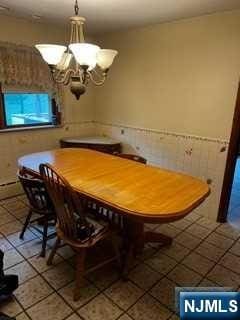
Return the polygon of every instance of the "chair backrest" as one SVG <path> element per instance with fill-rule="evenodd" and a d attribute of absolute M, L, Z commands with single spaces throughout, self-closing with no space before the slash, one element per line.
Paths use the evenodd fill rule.
<path fill-rule="evenodd" d="M 44 182 L 49 195 L 54 205 L 55 210 L 57 217 L 58 222 L 58 226 L 65 236 L 71 239 L 75 239 L 78 237 L 77 230 L 77 224 L 87 225 L 83 210 L 83 207 L 79 197 L 69 184 L 64 177 L 57 172 L 51 165 L 47 164 L 40 164 L 40 168 L 39 166 L 41 176 Z"/>
<path fill-rule="evenodd" d="M 22 171 L 18 173 L 18 177 L 26 195 L 30 204 L 32 210 L 39 213 L 44 214 L 46 214 L 50 212 L 53 213 L 53 205 L 51 200 L 48 194 L 43 181 L 30 176 Z"/>
<path fill-rule="evenodd" d="M 127 154 L 121 153 L 116 155 L 119 156 L 119 157 L 135 161 L 141 163 L 146 164 L 147 162 L 148 161 L 144 158 L 138 155 L 131 154 Z"/>

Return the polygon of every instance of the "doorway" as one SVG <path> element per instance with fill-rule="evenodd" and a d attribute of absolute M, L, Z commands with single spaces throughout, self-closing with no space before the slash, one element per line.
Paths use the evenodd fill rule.
<path fill-rule="evenodd" d="M 230 139 L 227 158 L 222 190 L 221 194 L 219 210 L 218 217 L 218 221 L 225 223 L 228 219 L 234 221 L 238 219 L 240 227 L 240 156 L 239 152 L 240 148 L 240 83 L 239 83 L 236 102 Z M 237 212 L 239 213 L 237 218 Z M 239 211 L 236 209 L 239 208 Z"/>
<path fill-rule="evenodd" d="M 239 228 L 240 228 L 240 155 L 238 155 L 236 163 L 233 181 L 228 211 L 227 216 L 227 221 L 231 224 Z"/>

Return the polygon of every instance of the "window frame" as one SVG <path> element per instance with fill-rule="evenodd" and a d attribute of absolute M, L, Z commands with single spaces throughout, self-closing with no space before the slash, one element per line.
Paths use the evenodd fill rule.
<path fill-rule="evenodd" d="M 61 116 L 59 111 L 58 113 L 56 101 L 54 98 L 49 97 L 52 113 L 52 120 L 51 122 L 41 123 L 27 124 L 7 125 L 6 114 L 5 102 L 4 95 L 1 84 L 0 85 L 0 131 L 3 130 L 7 130 L 5 131 L 12 130 L 18 130 L 22 129 L 22 130 L 26 129 L 37 128 L 37 127 L 42 128 L 46 127 L 46 128 L 58 126 L 61 124 L 60 121 Z M 47 92 L 33 91 L 19 91 L 19 94 L 27 93 L 31 94 L 32 93 L 45 93 Z M 15 93 L 16 92 L 10 91 L 9 90 L 9 94 L 11 92 Z"/>

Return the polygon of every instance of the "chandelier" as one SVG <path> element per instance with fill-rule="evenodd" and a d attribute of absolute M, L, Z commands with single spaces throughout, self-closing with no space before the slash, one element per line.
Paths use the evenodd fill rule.
<path fill-rule="evenodd" d="M 83 30 L 85 21 L 85 18 L 79 16 L 79 9 L 78 0 L 76 0 L 74 8 L 76 16 L 70 17 L 71 27 L 71 31 L 70 42 L 68 47 L 60 45 L 46 44 L 37 44 L 36 47 L 39 51 L 42 57 L 48 64 L 51 70 L 55 82 L 64 85 L 70 85 L 70 90 L 75 96 L 78 101 L 80 96 L 85 93 L 88 83 L 91 82 L 100 87 L 105 82 L 109 69 L 118 53 L 116 50 L 102 49 L 98 46 L 90 43 L 85 43 Z"/>

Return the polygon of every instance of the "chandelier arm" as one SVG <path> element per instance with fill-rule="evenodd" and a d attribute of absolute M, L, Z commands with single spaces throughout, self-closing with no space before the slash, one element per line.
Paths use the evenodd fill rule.
<path fill-rule="evenodd" d="M 98 81 L 99 80 L 94 79 L 94 78 L 93 74 L 89 71 L 87 71 L 87 73 L 90 79 L 96 86 L 100 86 L 103 85 L 106 79 L 106 74 L 104 74 L 102 75 L 102 79 Z M 100 76 L 96 71 L 94 72 L 99 76 Z"/>
<path fill-rule="evenodd" d="M 63 78 L 64 75 L 62 71 L 60 70 L 56 70 L 54 74 L 54 80 L 59 83 L 60 83 L 60 82 Z"/>
<path fill-rule="evenodd" d="M 70 71 L 66 76 L 65 74 L 63 85 L 65 86 L 69 84 L 70 83 L 71 73 Z"/>
<path fill-rule="evenodd" d="M 92 69 L 91 71 L 92 75 L 93 73 L 96 74 L 100 79 L 101 76 L 97 71 L 96 69 Z"/>
<path fill-rule="evenodd" d="M 57 83 L 66 85 L 67 83 L 68 85 L 70 77 L 74 72 L 74 70 L 73 69 L 69 69 L 64 73 L 60 71 L 59 70 L 55 77 L 54 78 Z"/>
<path fill-rule="evenodd" d="M 65 75 L 64 78 L 64 85 L 68 85 L 70 81 L 70 78 L 75 75 L 75 70 L 73 69 L 68 69 L 68 70 Z"/>

